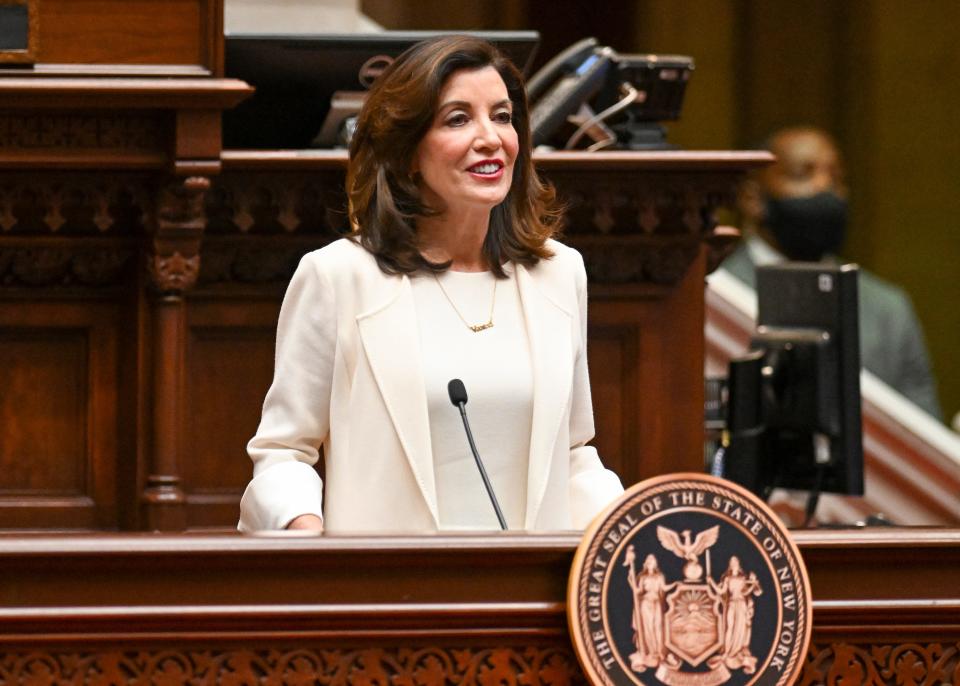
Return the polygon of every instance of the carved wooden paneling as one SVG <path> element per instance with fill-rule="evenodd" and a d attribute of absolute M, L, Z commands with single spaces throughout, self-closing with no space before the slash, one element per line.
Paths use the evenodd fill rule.
<path fill-rule="evenodd" d="M 342 171 L 321 171 L 310 174 L 227 174 L 217 179 L 208 196 L 206 210 L 208 222 L 198 287 L 201 292 L 223 292 L 240 287 L 282 293 L 302 256 L 338 238 L 347 228 Z"/>
<path fill-rule="evenodd" d="M 257 234 L 280 235 L 302 233 L 334 235 L 347 229 L 346 200 L 343 189 L 343 170 L 325 171 L 321 169 L 308 174 L 268 172 L 253 174 L 226 174 L 216 182 L 207 201 L 210 234 Z"/>
<path fill-rule="evenodd" d="M 568 206 L 566 235 L 580 248 L 593 281 L 602 284 L 620 284 L 643 283 L 672 286 L 678 283 L 699 255 L 702 240 L 711 234 L 715 226 L 713 215 L 719 206 L 732 204 L 734 188 L 729 177 L 721 176 L 656 175 L 647 173 L 627 174 L 612 172 L 592 174 L 588 177 L 567 172 L 547 172 Z M 577 240 L 582 236 L 604 236 L 603 240 Z"/>
<path fill-rule="evenodd" d="M 660 288 L 677 285 L 706 247 L 706 271 L 711 272 L 731 246 L 729 228 L 716 225 L 716 210 L 734 205 L 738 173 L 730 173 L 734 168 L 766 164 L 771 159 L 759 153 L 668 153 L 646 154 L 646 164 L 629 167 L 624 155 L 596 153 L 584 159 L 569 153 L 558 153 L 538 158 L 538 166 L 556 186 L 568 209 L 566 235 L 583 253 L 593 282 L 606 285 L 644 284 L 652 296 Z"/>
<path fill-rule="evenodd" d="M 145 214 L 150 211 L 151 204 L 146 178 L 134 174 L 124 175 L 99 173 L 94 176 L 80 173 L 50 173 L 41 177 L 8 173 L 0 177 L 0 238 L 38 235 L 81 237 L 134 236 L 143 230 Z"/>
<path fill-rule="evenodd" d="M 119 371 L 117 338 L 119 334 L 117 309 L 105 304 L 79 305 L 75 303 L 5 303 L 0 313 L 0 425 L 0 527 L 27 528 L 93 528 L 114 526 L 116 499 L 114 489 L 119 447 L 117 394 Z"/>
<path fill-rule="evenodd" d="M 135 252 L 132 248 L 119 246 L 80 245 L 76 246 L 56 245 L 8 245 L 0 245 L 0 285 L 9 286 L 56 288 L 67 287 L 96 287 L 113 286 L 123 282 L 131 275 Z"/>
<path fill-rule="evenodd" d="M 188 526 L 226 526 L 236 521 L 240 497 L 251 476 L 252 464 L 246 456 L 246 444 L 259 424 L 261 404 L 272 378 L 274 344 L 278 305 L 277 301 L 233 303 L 198 299 L 190 302 L 188 310 L 187 381 L 185 385 L 184 446 L 181 470 L 188 506 Z"/>
<path fill-rule="evenodd" d="M 0 684 L 320 684 L 330 686 L 538 685 L 567 686 L 583 683 L 564 622 L 567 578 L 579 537 L 506 535 L 409 537 L 112 536 L 0 538 Z M 809 571 L 814 600 L 814 636 L 799 684 L 806 686 L 960 686 L 960 596 L 954 573 L 960 560 L 960 531 L 808 531 L 794 534 Z"/>
<path fill-rule="evenodd" d="M 41 650 L 0 653 L 0 683 L 51 686 L 82 684 L 160 684 L 167 686 L 197 684 L 316 684 L 327 686 L 350 684 L 399 684 L 405 686 L 484 686 L 519 683 L 528 686 L 575 686 L 586 682 L 571 651 L 560 647 L 456 647 L 434 646 L 393 648 L 317 649 L 302 646 L 266 649 L 180 649 L 75 651 Z M 797 686 L 960 686 L 960 643 L 915 643 L 858 645 L 845 643 L 813 644 Z"/>
<path fill-rule="evenodd" d="M 960 686 L 960 641 L 947 642 L 912 642 L 876 644 L 824 643 L 815 641 L 811 646 L 798 686 L 818 686 L 822 684 L 833 686 L 861 685 L 866 686 Z"/>
<path fill-rule="evenodd" d="M 313 649 L 307 647 L 249 650 L 240 649 L 101 651 L 92 652 L 38 651 L 3 654 L 0 658 L 0 684 L 28 683 L 32 686 L 58 686 L 62 684 L 155 684 L 165 686 L 200 684 L 315 684 L 322 686 L 339 686 L 347 684 L 395 684 L 399 686 L 488 686 L 519 683 L 529 686 L 574 686 L 585 683 L 570 649 L 537 646 L 489 648 L 424 646 L 415 648 Z"/>
<path fill-rule="evenodd" d="M 186 78 L 195 75 L 189 68 L 186 75 L 180 75 L 172 65 L 164 68 L 180 78 L 158 78 L 148 69 L 134 65 L 119 73 L 112 67 L 45 65 L 0 80 L 0 94 L 5 120 L 5 138 L 14 145 L 0 146 L 0 162 L 35 169 L 167 169 L 179 176 L 214 174 L 220 170 L 220 112 L 245 99 L 254 89 L 236 79 Z M 125 16 L 117 2 L 114 8 L 120 16 Z M 102 2 L 107 8 L 115 3 Z"/>
<path fill-rule="evenodd" d="M 9 164 L 38 167 L 74 166 L 108 168 L 145 168 L 162 166 L 166 158 L 164 148 L 170 127 L 168 119 L 155 114 L 78 112 L 69 114 L 21 110 L 0 113 L 0 161 Z"/>
<path fill-rule="evenodd" d="M 768 162 L 769 156 L 762 153 L 693 153 L 650 155 L 645 159 L 619 154 L 574 155 L 559 153 L 536 158 L 541 172 L 556 188 L 567 209 L 566 239 L 583 253 L 592 283 L 618 288 L 631 287 L 649 297 L 660 297 L 677 285 L 706 245 L 711 269 L 719 260 L 712 252 L 725 250 L 730 244 L 725 235 L 716 236 L 718 228 L 713 216 L 718 207 L 733 205 L 738 176 L 749 167 Z M 229 173 L 218 179 L 208 201 L 209 233 L 274 235 L 318 233 L 331 240 L 347 228 L 343 180 L 346 155 L 336 151 L 319 151 L 315 154 L 225 153 L 223 157 Z"/>
<path fill-rule="evenodd" d="M 160 124 L 164 121 L 159 115 L 139 113 L 76 111 L 68 114 L 48 111 L 30 111 L 18 110 L 0 113 L 0 143 L 6 155 L 17 153 L 27 156 L 32 151 L 48 149 L 92 151 L 99 149 L 109 149 L 121 151 L 159 152 L 164 142 Z"/>
<path fill-rule="evenodd" d="M 205 225 L 204 194 L 220 165 L 220 114 L 253 91 L 246 83 L 222 78 L 223 0 L 32 0 L 30 47 L 37 47 L 34 63 L 8 72 L 0 81 L 0 338 L 0 366 L 15 360 L 2 380 L 17 392 L 5 395 L 0 432 L 1 457 L 10 467 L 0 480 L 0 527 L 114 528 L 178 521 L 166 515 L 178 505 L 178 458 L 183 429 L 181 405 L 185 337 L 182 293 L 196 282 L 200 268 L 200 243 Z M 31 465 L 30 493 L 22 492 L 21 464 Z M 30 396 L 21 389 L 32 374 L 40 388 Z M 145 518 L 135 517 L 141 496 L 147 504 Z M 29 448 L 41 451 L 30 459 L 20 459 Z"/>

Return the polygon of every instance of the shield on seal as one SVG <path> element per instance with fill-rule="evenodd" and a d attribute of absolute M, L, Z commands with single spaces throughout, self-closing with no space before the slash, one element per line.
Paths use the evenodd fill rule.
<path fill-rule="evenodd" d="M 719 599 L 707 584 L 695 583 L 680 583 L 667 598 L 668 610 L 665 616 L 665 643 L 669 650 L 693 666 L 697 666 L 720 649 L 722 645 L 721 613 Z"/>

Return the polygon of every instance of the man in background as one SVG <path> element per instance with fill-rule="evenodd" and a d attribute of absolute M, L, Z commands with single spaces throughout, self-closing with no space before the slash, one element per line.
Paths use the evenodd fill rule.
<path fill-rule="evenodd" d="M 723 268 L 750 287 L 755 288 L 755 266 L 779 262 L 785 259 L 800 261 L 835 261 L 846 235 L 848 208 L 843 166 L 837 146 L 827 134 L 815 128 L 796 127 L 779 130 L 771 137 L 769 148 L 777 157 L 776 162 L 745 183 L 739 196 L 744 240 L 735 252 L 723 262 Z M 941 415 L 922 330 L 908 295 L 899 287 L 861 269 L 859 283 L 859 323 L 862 366 L 939 420 Z"/>

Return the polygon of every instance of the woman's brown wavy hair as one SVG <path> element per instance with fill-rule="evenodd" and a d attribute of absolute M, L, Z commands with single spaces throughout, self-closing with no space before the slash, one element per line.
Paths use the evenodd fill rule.
<path fill-rule="evenodd" d="M 532 162 L 529 111 L 523 79 L 515 66 L 488 42 L 470 36 L 446 36 L 421 42 L 401 54 L 376 80 L 359 115 L 352 141 L 346 184 L 352 237 L 377 258 L 380 269 L 389 274 L 412 273 L 421 270 L 438 272 L 449 268 L 449 263 L 432 263 L 423 257 L 418 248 L 416 218 L 436 215 L 443 209 L 427 207 L 410 167 L 417 147 L 433 122 L 443 86 L 455 71 L 494 67 L 505 83 L 513 108 L 513 124 L 518 136 L 518 151 L 510 190 L 504 201 L 493 209 L 482 251 L 493 273 L 505 278 L 502 266 L 507 260 L 529 266 L 553 255 L 544 243 L 560 229 L 562 209 L 557 202 L 554 189 L 539 179 Z"/>

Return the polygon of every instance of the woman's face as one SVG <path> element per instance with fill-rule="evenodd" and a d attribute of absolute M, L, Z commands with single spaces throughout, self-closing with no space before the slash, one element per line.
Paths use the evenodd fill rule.
<path fill-rule="evenodd" d="M 428 206 L 443 210 L 454 210 L 458 208 L 483 207 L 491 209 L 505 199 L 511 186 L 514 164 L 518 151 L 518 137 L 512 123 L 512 105 L 505 85 L 499 74 L 491 65 L 477 70 L 460 70 L 451 75 L 441 90 L 438 109 L 431 126 L 419 144 L 413 159 L 412 171 L 421 174 L 420 186 Z"/>

